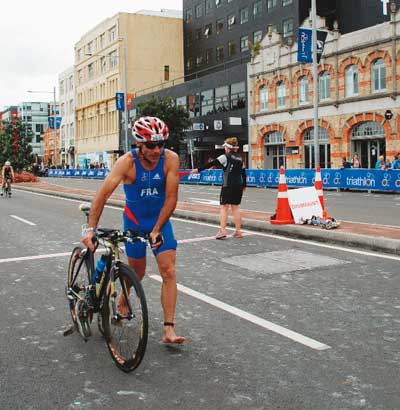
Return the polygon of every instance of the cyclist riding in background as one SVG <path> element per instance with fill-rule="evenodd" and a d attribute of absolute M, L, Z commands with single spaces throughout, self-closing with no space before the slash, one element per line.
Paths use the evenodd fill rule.
<path fill-rule="evenodd" d="M 170 218 L 177 204 L 179 180 L 179 158 L 177 154 L 163 147 L 170 134 L 167 125 L 159 118 L 146 116 L 139 118 L 134 125 L 134 133 L 138 148 L 134 149 L 120 157 L 97 192 L 92 202 L 87 231 L 82 241 L 89 249 L 94 250 L 94 246 L 92 240 L 106 201 L 122 181 L 126 197 L 126 203 L 123 214 L 124 230 L 130 229 L 141 230 L 150 234 L 153 252 L 156 258 L 162 279 L 161 300 L 164 316 L 163 343 L 183 343 L 186 338 L 175 335 L 174 324 L 174 319 L 177 296 L 176 271 L 176 254 L 177 242 L 174 235 Z M 146 245 L 141 242 L 126 244 L 126 252 L 130 266 L 134 269 L 140 279 L 144 278 L 146 267 Z M 161 233 L 164 241 L 159 239 Z M 120 311 L 124 307 L 119 305 Z M 123 305 L 122 299 L 119 304 Z"/>
<path fill-rule="evenodd" d="M 3 196 L 3 189 L 8 182 L 9 191 L 8 189 L 8 195 L 11 196 L 11 183 L 14 179 L 14 171 L 12 166 L 11 165 L 10 161 L 6 161 L 3 167 L 2 168 L 2 181 L 3 181 L 2 185 L 1 196 Z"/>

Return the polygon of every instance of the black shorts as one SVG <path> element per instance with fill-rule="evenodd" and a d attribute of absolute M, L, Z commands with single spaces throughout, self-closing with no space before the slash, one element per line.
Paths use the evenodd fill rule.
<path fill-rule="evenodd" d="M 241 186 L 235 186 L 231 187 L 227 186 L 229 187 L 222 187 L 220 195 L 220 204 L 223 205 L 240 205 L 243 193 L 243 187 Z"/>

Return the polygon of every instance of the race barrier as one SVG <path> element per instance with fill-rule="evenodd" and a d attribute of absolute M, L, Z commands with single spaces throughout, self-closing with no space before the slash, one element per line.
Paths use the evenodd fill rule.
<path fill-rule="evenodd" d="M 372 191 L 400 191 L 400 170 L 351 169 L 321 169 L 321 178 L 324 189 L 348 189 Z M 252 170 L 250 169 L 246 171 L 247 185 L 257 187 L 278 187 L 279 183 L 279 169 Z M 222 185 L 223 181 L 223 177 L 222 170 L 218 169 L 204 171 L 199 174 L 190 174 L 182 175 L 189 170 L 181 169 L 180 183 L 212 185 Z M 54 169 L 49 169 L 48 173 L 48 177 L 90 178 L 103 179 L 109 174 L 110 170 L 106 169 L 68 169 L 64 170 Z M 293 188 L 313 186 L 315 181 L 315 169 L 287 169 L 285 172 L 287 186 Z"/>

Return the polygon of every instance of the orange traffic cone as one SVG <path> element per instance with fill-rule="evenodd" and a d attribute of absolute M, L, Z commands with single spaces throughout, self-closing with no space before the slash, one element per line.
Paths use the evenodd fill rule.
<path fill-rule="evenodd" d="M 321 176 L 321 171 L 320 166 L 316 166 L 316 173 L 314 183 L 315 188 L 317 192 L 322 209 L 322 214 L 323 218 L 331 218 L 328 214 L 325 207 L 323 192 L 323 188 Z"/>
<path fill-rule="evenodd" d="M 286 179 L 283 166 L 280 169 L 280 174 L 278 192 L 276 213 L 270 219 L 271 224 L 294 224 L 294 222 L 289 204 L 287 190 Z"/>

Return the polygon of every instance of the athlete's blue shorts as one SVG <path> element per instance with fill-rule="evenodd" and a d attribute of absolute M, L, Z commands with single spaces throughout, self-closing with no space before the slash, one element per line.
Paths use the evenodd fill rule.
<path fill-rule="evenodd" d="M 175 238 L 171 222 L 167 221 L 161 230 L 163 237 L 163 244 L 158 248 L 152 251 L 155 256 L 162 252 L 169 250 L 176 250 L 177 246 L 177 242 Z M 127 256 L 131 258 L 138 259 L 142 258 L 146 256 L 146 243 L 138 241 L 133 243 L 125 243 L 125 247 Z M 124 230 L 131 229 L 142 230 L 147 233 L 150 233 L 152 230 L 152 226 L 156 225 L 154 220 L 151 224 L 147 223 L 139 226 L 132 221 L 124 214 L 123 215 Z"/>

